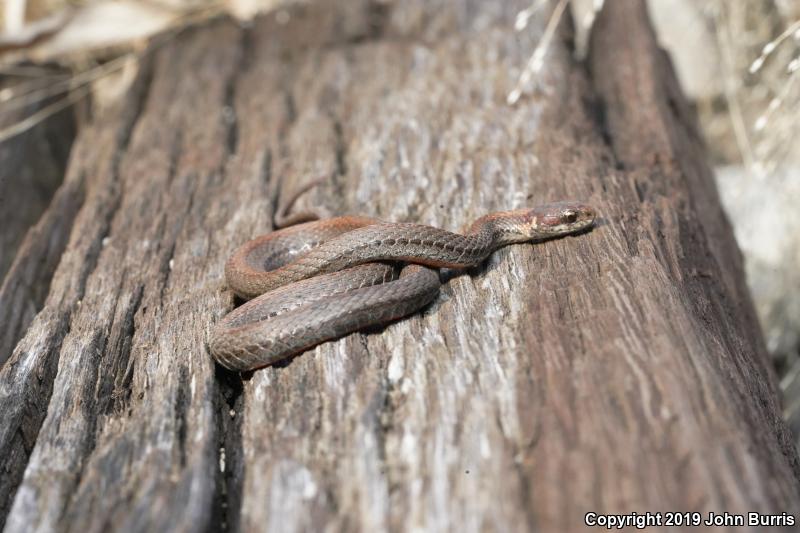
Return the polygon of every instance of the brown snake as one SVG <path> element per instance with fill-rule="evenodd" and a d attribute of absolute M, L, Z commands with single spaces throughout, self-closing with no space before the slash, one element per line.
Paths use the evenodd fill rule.
<path fill-rule="evenodd" d="M 596 214 L 591 207 L 579 202 L 558 202 L 533 208 L 493 213 L 477 219 L 463 235 L 424 225 L 405 223 L 389 223 L 367 217 L 345 216 L 299 224 L 253 239 L 237 249 L 225 265 L 227 285 L 240 297 L 251 300 L 225 316 L 214 328 L 209 339 L 210 354 L 223 366 L 235 371 L 246 371 L 269 365 L 319 344 L 367 327 L 385 323 L 412 313 L 434 300 L 441 286 L 436 267 L 463 268 L 479 264 L 499 247 L 575 233 L 592 225 Z M 401 263 L 411 263 L 399 272 Z"/>

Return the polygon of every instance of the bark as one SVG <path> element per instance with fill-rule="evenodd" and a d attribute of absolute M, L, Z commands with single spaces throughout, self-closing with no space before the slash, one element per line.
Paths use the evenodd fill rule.
<path fill-rule="evenodd" d="M 641 1 L 607 2 L 594 28 L 587 64 L 572 59 L 570 24 L 563 21 L 532 90 L 511 107 L 504 102 L 542 34 L 548 13 L 540 11 L 523 33 L 512 30 L 515 16 L 528 2 L 310 3 L 267 15 L 245 29 L 223 19 L 179 34 L 144 57 L 138 81 L 121 108 L 80 131 L 64 186 L 84 190 L 44 306 L 0 373 L 0 440 L 7 531 L 194 530 L 429 530 L 570 531 L 582 526 L 585 513 L 665 511 L 800 512 L 797 457 L 780 414 L 775 383 L 743 282 L 741 259 L 718 201 L 696 127 L 664 54 L 658 49 Z M 223 286 L 225 257 L 243 241 L 268 230 L 277 198 L 324 174 L 331 180 L 302 198 L 301 205 L 459 229 L 485 212 L 568 198 L 586 199 L 603 215 L 597 229 L 585 235 L 500 250 L 482 268 L 452 274 L 435 303 L 417 316 L 320 346 L 284 364 L 239 377 L 214 366 L 204 344 L 208 328 L 234 304 Z"/>

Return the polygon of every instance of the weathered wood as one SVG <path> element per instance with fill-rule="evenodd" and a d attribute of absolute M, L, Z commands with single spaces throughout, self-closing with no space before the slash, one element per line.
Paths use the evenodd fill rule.
<path fill-rule="evenodd" d="M 71 224 L 69 194 L 64 193 L 53 201 L 54 194 L 61 184 L 76 129 L 75 110 L 71 105 L 18 135 L 0 143 L 0 283 L 0 359 L 0 368 L 9 357 L 16 343 L 20 339 L 43 304 L 49 288 L 49 280 L 64 249 Z M 31 101 L 23 102 L 24 96 L 9 101 L 0 108 L 0 129 L 11 128 L 54 105 L 59 103 L 59 97 L 36 98 L 26 97 Z M 20 92 L 25 80 L 10 76 L 0 76 L 0 88 Z M 43 84 L 49 76 L 55 79 L 68 73 L 54 68 L 38 68 L 38 73 Z M 41 221 L 39 229 L 30 232 L 27 243 L 22 239 L 52 203 L 45 218 L 60 219 L 58 224 Z M 20 246 L 26 249 L 19 254 L 20 261 L 11 267 Z"/>
<path fill-rule="evenodd" d="M 797 458 L 779 413 L 773 381 L 744 287 L 740 260 L 713 187 L 696 131 L 639 2 L 608 2 L 596 25 L 588 69 L 571 59 L 568 23 L 563 23 L 532 93 L 510 107 L 504 101 L 539 39 L 548 13 L 541 13 L 522 34 L 513 32 L 514 17 L 528 2 L 314 3 L 263 17 L 245 30 L 223 19 L 184 34 L 146 58 L 138 84 L 123 108 L 80 132 L 66 184 L 82 176 L 85 192 L 45 305 L 0 374 L 0 450 L 10 503 L 5 530 L 183 530 L 224 527 L 234 530 L 575 530 L 587 512 L 704 511 L 800 512 Z M 241 242 L 268 229 L 276 196 L 323 174 L 331 181 L 303 198 L 304 205 L 458 229 L 484 212 L 563 198 L 583 198 L 597 207 L 604 221 L 589 235 L 501 250 L 482 268 L 452 278 L 426 312 L 383 328 L 322 345 L 285 364 L 240 378 L 214 367 L 204 346 L 206 331 L 233 303 L 223 287 L 223 259 Z"/>
<path fill-rule="evenodd" d="M 71 320 L 85 292 L 87 278 L 95 268 L 110 219 L 119 204 L 119 187 L 116 183 L 118 155 L 125 148 L 138 102 L 133 96 L 118 112 L 110 113 L 104 121 L 82 131 L 80 140 L 72 151 L 68 173 L 42 218 L 26 235 L 19 252 L 0 289 L 0 317 L 4 326 L 2 341 L 19 337 L 19 329 L 30 323 L 25 335 L 14 350 L 15 355 L 0 371 L 0 446 L 3 451 L 0 457 L 0 520 L 5 519 L 48 408 L 63 341 L 71 326 Z M 36 300 L 42 288 L 49 291 L 42 310 L 31 322 L 28 315 L 43 303 Z M 90 200 L 85 204 L 87 188 Z"/>

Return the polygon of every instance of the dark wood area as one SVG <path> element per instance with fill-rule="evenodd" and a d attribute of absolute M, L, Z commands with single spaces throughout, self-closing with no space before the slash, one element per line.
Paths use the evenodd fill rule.
<path fill-rule="evenodd" d="M 511 107 L 505 100 L 542 35 L 549 9 L 539 12 L 522 33 L 512 28 L 524 1 L 308 3 L 264 16 L 246 28 L 222 19 L 177 34 L 143 58 L 138 79 L 124 103 L 79 131 L 63 184 L 16 260 L 32 265 L 51 254 L 47 239 L 67 237 L 53 277 L 34 274 L 24 282 L 48 284 L 47 298 L 0 372 L 0 517 L 7 531 L 186 531 L 190 530 L 303 531 L 571 531 L 581 528 L 585 513 L 684 511 L 800 513 L 800 467 L 777 400 L 775 382 L 744 283 L 741 259 L 719 204 L 700 136 L 640 1 L 607 1 L 594 27 L 588 61 L 573 59 L 571 23 L 564 19 L 531 91 Z M 381 329 L 324 344 L 284 364 L 240 377 L 214 366 L 205 346 L 208 329 L 234 305 L 224 287 L 223 264 L 235 246 L 269 229 L 278 197 L 323 174 L 331 179 L 302 198 L 299 205 L 459 229 L 486 212 L 570 198 L 594 204 L 603 219 L 590 234 L 500 250 L 481 268 L 454 275 L 426 311 Z M 4 288 L 28 271 L 10 270 Z M 4 303 L 3 312 L 24 313 L 25 309 Z"/>
<path fill-rule="evenodd" d="M 66 245 L 72 218 L 55 225 L 40 220 L 46 211 L 48 219 L 63 217 L 70 209 L 64 206 L 66 191 L 54 202 L 54 196 L 63 181 L 67 162 L 77 129 L 75 107 L 70 105 L 27 129 L 22 129 L 35 117 L 42 116 L 54 107 L 64 107 L 62 98 L 57 95 L 48 97 L 45 90 L 49 84 L 56 84 L 68 79 L 68 71 L 54 67 L 35 67 L 30 64 L 4 70 L 0 77 L 0 91 L 9 91 L 17 97 L 4 100 L 0 105 L 0 131 L 20 130 L 19 134 L 0 143 L 0 325 L 0 367 L 8 359 L 16 343 L 26 331 L 37 312 L 41 309 L 49 289 L 49 280 Z M 28 232 L 38 222 L 41 227 Z M 18 254 L 19 247 L 26 250 Z"/>

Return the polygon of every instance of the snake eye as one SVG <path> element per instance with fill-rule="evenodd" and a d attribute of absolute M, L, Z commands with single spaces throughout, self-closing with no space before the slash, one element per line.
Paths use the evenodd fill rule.
<path fill-rule="evenodd" d="M 570 224 L 576 222 L 578 218 L 578 214 L 573 211 L 569 211 L 564 214 L 565 221 Z"/>

